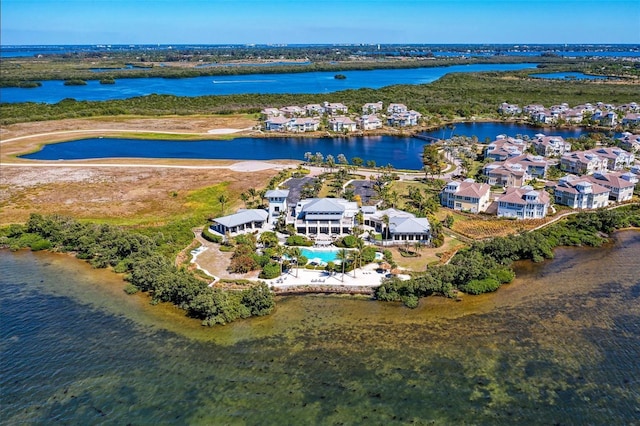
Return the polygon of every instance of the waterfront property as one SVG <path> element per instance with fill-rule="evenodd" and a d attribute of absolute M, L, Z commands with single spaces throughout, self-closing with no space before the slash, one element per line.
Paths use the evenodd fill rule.
<path fill-rule="evenodd" d="M 455 210 L 466 211 L 473 213 L 485 212 L 491 203 L 490 196 L 490 185 L 485 183 L 478 183 L 471 179 L 467 179 L 463 181 L 453 181 L 448 183 L 440 193 L 441 205 Z"/>
<path fill-rule="evenodd" d="M 525 186 L 520 188 L 511 187 L 506 189 L 505 193 L 497 198 L 498 207 L 497 216 L 501 217 L 521 219 L 540 219 L 546 217 L 550 203 L 550 197 L 548 193 L 544 191 L 536 191 L 530 186 Z"/>
<path fill-rule="evenodd" d="M 559 183 L 554 186 L 555 203 L 579 209 L 592 209 L 608 206 L 609 200 L 610 190 L 604 186 L 593 182 L 587 177 L 579 177 L 572 175 L 568 175 L 560 179 Z"/>
<path fill-rule="evenodd" d="M 303 235 L 316 237 L 321 234 L 328 235 L 334 237 L 351 233 L 352 230 L 355 225 L 355 217 L 358 211 L 358 206 L 356 202 L 350 202 L 341 198 L 312 198 L 312 199 L 301 199 L 293 209 L 292 214 L 287 216 L 286 222 L 293 225 L 297 233 Z"/>
<path fill-rule="evenodd" d="M 289 195 L 290 191 L 285 189 L 277 189 L 271 190 L 265 192 L 265 197 L 268 201 L 268 222 L 271 223 L 275 221 L 282 213 L 287 214 L 288 209 L 287 206 L 287 199 Z"/>
<path fill-rule="evenodd" d="M 532 144 L 537 154 L 547 157 L 558 156 L 564 155 L 566 153 L 571 151 L 571 144 L 567 142 L 560 136 L 547 136 L 543 134 L 537 134 L 535 138 L 532 142 Z"/>
<path fill-rule="evenodd" d="M 640 150 L 640 134 L 633 134 L 625 131 L 619 139 L 618 137 L 618 141 L 620 141 L 621 147 L 631 152 L 636 153 Z"/>
<path fill-rule="evenodd" d="M 356 123 L 348 117 L 344 116 L 337 116 L 329 119 L 328 125 L 330 130 L 336 132 L 350 132 L 356 130 Z"/>
<path fill-rule="evenodd" d="M 607 168 L 607 164 L 608 160 L 597 155 L 591 152 L 581 151 L 564 154 L 560 161 L 560 167 L 562 171 L 574 174 L 592 174 L 599 171 L 605 171 Z"/>
<path fill-rule="evenodd" d="M 357 126 L 362 130 L 373 130 L 382 128 L 383 122 L 378 116 L 374 114 L 364 115 L 356 119 Z"/>
<path fill-rule="evenodd" d="M 638 182 L 638 178 L 635 174 L 628 172 L 611 172 L 607 173 L 598 172 L 588 176 L 589 180 L 594 183 L 600 185 L 609 189 L 609 200 L 615 202 L 622 202 L 631 200 L 635 186 Z"/>
<path fill-rule="evenodd" d="M 527 144 L 522 139 L 518 138 L 507 137 L 504 135 L 500 135 L 493 141 L 484 147 L 484 157 L 492 159 L 496 161 L 503 161 L 509 158 L 522 155 L 527 148 Z"/>
<path fill-rule="evenodd" d="M 381 235 L 380 244 L 385 245 L 398 244 L 408 242 L 414 242 L 429 243 L 431 236 L 431 227 L 427 218 L 417 218 L 414 214 L 400 210 L 391 208 L 384 210 L 379 210 L 374 206 L 363 206 L 361 210 L 365 227 L 369 227 Z"/>
<path fill-rule="evenodd" d="M 248 232 L 254 232 L 263 229 L 268 219 L 268 212 L 261 209 L 249 209 L 247 210 L 241 210 L 234 214 L 213 219 L 213 223 L 210 227 L 210 231 L 211 231 L 222 236 L 228 235 L 233 236 Z"/>

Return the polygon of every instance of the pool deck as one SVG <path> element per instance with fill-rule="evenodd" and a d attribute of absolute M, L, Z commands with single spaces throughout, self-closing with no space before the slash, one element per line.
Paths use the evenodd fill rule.
<path fill-rule="evenodd" d="M 379 286 L 386 274 L 376 271 L 380 267 L 375 262 L 364 266 L 353 271 L 343 274 L 340 272 L 330 274 L 326 271 L 314 270 L 310 270 L 302 268 L 298 270 L 294 268 L 286 272 L 280 277 L 270 280 L 264 280 L 269 286 L 275 290 L 282 290 L 297 287 L 310 286 L 314 287 L 337 286 L 371 288 Z"/>

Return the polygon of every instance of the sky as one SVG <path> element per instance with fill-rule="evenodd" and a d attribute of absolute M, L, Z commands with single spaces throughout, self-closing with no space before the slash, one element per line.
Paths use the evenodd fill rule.
<path fill-rule="evenodd" d="M 478 43 L 532 44 L 537 43 L 640 44 L 640 0 L 489 0 L 151 0 L 1 0 L 0 5 L 0 39 L 2 45 L 81 44 L 217 44 L 414 43 L 436 44 Z"/>

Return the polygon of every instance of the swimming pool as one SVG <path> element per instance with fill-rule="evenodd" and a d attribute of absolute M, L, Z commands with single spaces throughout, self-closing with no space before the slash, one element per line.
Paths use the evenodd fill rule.
<path fill-rule="evenodd" d="M 340 249 L 322 249 L 302 248 L 300 253 L 304 256 L 310 261 L 318 259 L 324 264 L 337 261 L 337 255 Z"/>

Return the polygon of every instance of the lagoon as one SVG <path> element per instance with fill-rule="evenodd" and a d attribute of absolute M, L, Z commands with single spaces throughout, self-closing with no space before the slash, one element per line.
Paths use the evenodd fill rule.
<path fill-rule="evenodd" d="M 480 64 L 425 68 L 403 69 L 383 69 L 363 71 L 339 71 L 347 77 L 345 80 L 335 79 L 336 71 L 275 74 L 259 74 L 224 76 L 213 76 L 176 79 L 162 78 L 117 78 L 115 84 L 100 84 L 98 80 L 89 80 L 85 86 L 65 86 L 62 80 L 43 81 L 41 87 L 25 89 L 12 87 L 0 88 L 0 100 L 5 103 L 33 102 L 42 103 L 56 103 L 67 98 L 78 100 L 97 101 L 116 99 L 123 99 L 154 94 L 161 94 L 192 97 L 197 96 L 243 94 L 258 93 L 262 94 L 303 93 L 325 94 L 350 89 L 371 88 L 375 89 L 396 84 L 423 84 L 430 83 L 449 73 L 460 73 L 535 69 L 536 63 L 523 63 L 521 64 Z"/>
<path fill-rule="evenodd" d="M 614 77 L 610 77 L 606 76 L 585 74 L 580 72 L 559 72 L 557 73 L 542 73 L 530 74 L 531 77 L 547 79 L 575 80 L 604 80 L 615 79 Z"/>
<path fill-rule="evenodd" d="M 325 157 L 330 154 L 335 158 L 340 154 L 344 154 L 350 162 L 353 157 L 359 157 L 366 161 L 374 160 L 379 167 L 391 164 L 394 168 L 418 170 L 422 168 L 421 157 L 425 141 L 418 138 L 389 136 L 369 136 L 363 137 L 309 138 L 299 137 L 282 137 L 260 138 L 244 137 L 228 140 L 177 141 L 116 138 L 92 138 L 46 145 L 39 151 L 21 156 L 21 158 L 43 160 L 67 160 L 113 158 L 167 158 L 200 159 L 259 160 L 287 159 L 303 161 L 306 152 L 321 152 Z M 566 137 L 577 137 L 586 133 L 582 128 L 570 129 L 544 129 L 510 123 L 458 123 L 453 126 L 423 133 L 436 138 L 448 138 L 452 135 L 476 136 L 480 142 L 494 139 L 499 134 L 532 136 L 538 133 Z"/>

